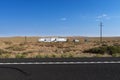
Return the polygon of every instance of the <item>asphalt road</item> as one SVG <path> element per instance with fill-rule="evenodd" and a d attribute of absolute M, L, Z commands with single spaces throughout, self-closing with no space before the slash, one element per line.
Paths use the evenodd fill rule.
<path fill-rule="evenodd" d="M 0 62 L 0 80 L 120 80 L 120 58 L 83 58 L 81 59 L 16 59 L 1 59 Z"/>

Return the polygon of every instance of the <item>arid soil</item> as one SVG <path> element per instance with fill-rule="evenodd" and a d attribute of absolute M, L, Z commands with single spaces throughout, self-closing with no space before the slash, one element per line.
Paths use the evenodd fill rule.
<path fill-rule="evenodd" d="M 41 37 L 1 37 L 0 40 L 0 58 L 50 58 L 48 57 L 53 58 L 59 58 L 63 57 L 61 58 L 78 57 L 111 57 L 111 55 L 105 54 L 104 55 L 89 53 L 83 53 L 83 51 L 91 48 L 97 47 L 101 45 L 99 41 L 99 37 L 88 37 L 86 42 L 85 39 L 87 38 L 83 37 L 68 37 L 68 42 L 38 42 L 38 39 Z M 120 45 L 120 37 L 106 37 L 104 38 L 103 39 L 103 44 L 111 45 L 118 44 Z M 76 43 L 72 41 L 74 39 L 79 39 L 80 41 L 81 42 L 76 42 Z"/>

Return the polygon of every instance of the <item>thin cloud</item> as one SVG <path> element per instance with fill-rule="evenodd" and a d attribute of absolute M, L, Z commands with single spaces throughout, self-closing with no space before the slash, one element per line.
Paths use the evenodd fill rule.
<path fill-rule="evenodd" d="M 107 16 L 109 15 L 103 14 L 99 16 L 97 16 L 97 19 L 109 17 Z"/>
<path fill-rule="evenodd" d="M 109 20 L 110 18 L 111 17 L 106 14 L 102 14 L 102 15 L 96 17 L 96 21 L 103 20 L 104 19 Z"/>
<path fill-rule="evenodd" d="M 64 18 L 59 19 L 62 21 L 66 21 L 68 19 L 64 17 Z"/>
<path fill-rule="evenodd" d="M 106 17 L 109 15 L 104 14 L 101 16 Z"/>

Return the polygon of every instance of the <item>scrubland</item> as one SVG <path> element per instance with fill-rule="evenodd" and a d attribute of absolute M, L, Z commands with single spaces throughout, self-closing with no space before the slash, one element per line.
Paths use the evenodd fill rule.
<path fill-rule="evenodd" d="M 85 38 L 83 37 L 68 37 L 68 42 L 38 42 L 39 37 L 7 37 L 1 37 L 0 40 L 0 58 L 73 58 L 90 57 L 120 57 L 120 37 L 107 37 L 103 38 L 103 42 L 101 43 L 99 42 L 99 38 L 97 37 L 89 37 L 87 42 L 84 41 Z M 78 39 L 81 41 L 79 42 L 72 42 L 73 39 Z"/>

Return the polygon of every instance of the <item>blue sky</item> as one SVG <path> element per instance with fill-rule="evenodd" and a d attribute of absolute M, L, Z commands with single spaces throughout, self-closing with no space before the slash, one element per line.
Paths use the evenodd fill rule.
<path fill-rule="evenodd" d="M 99 36 L 99 25 L 100 21 L 102 21 L 104 26 L 103 27 L 103 36 L 120 36 L 120 0 L 0 0 L 0 36 Z"/>

